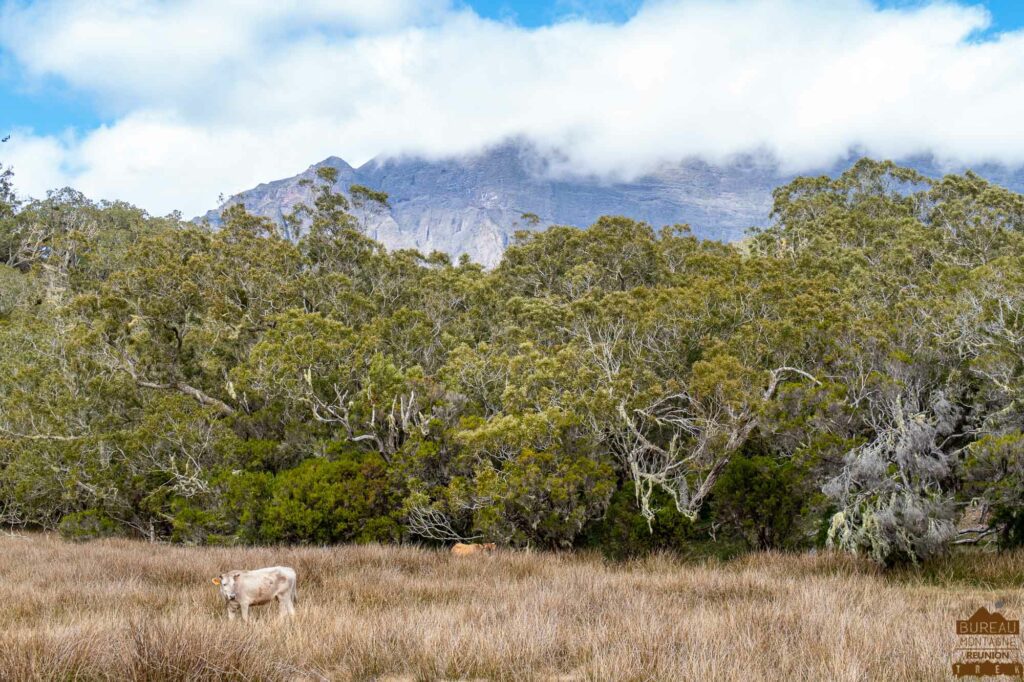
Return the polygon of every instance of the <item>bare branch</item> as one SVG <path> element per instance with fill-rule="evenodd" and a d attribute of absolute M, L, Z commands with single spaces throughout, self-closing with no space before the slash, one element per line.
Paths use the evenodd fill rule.
<path fill-rule="evenodd" d="M 68 435 L 46 434 L 27 434 L 15 432 L 0 426 L 0 434 L 3 434 L 11 438 L 20 440 L 41 441 L 66 442 L 75 442 L 87 439 L 91 437 L 90 435 Z"/>
<path fill-rule="evenodd" d="M 410 509 L 407 518 L 407 524 L 410 532 L 421 537 L 442 542 L 466 542 L 481 539 L 482 535 L 465 536 L 455 531 L 448 516 L 440 511 L 431 507 L 416 506 Z"/>
<path fill-rule="evenodd" d="M 980 527 L 976 528 L 963 529 L 957 532 L 958 539 L 952 542 L 953 545 L 976 544 L 983 539 L 1001 531 L 1003 527 Z"/>
<path fill-rule="evenodd" d="M 143 380 L 136 376 L 135 379 L 136 384 L 141 387 L 159 390 L 174 390 L 191 397 L 201 404 L 214 408 L 223 416 L 230 416 L 235 414 L 236 410 L 225 402 L 209 395 L 196 388 L 182 382 L 159 383 Z"/>

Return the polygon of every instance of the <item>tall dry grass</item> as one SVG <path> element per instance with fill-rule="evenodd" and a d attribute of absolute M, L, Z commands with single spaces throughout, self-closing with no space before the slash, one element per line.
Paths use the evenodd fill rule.
<path fill-rule="evenodd" d="M 997 557 L 1004 570 L 996 571 L 992 557 L 968 559 L 955 572 L 884 574 L 866 564 L 833 555 L 808 556 L 756 555 L 727 563 L 690 564 L 665 556 L 624 564 L 607 563 L 594 556 L 512 553 L 458 559 L 441 552 L 400 547 L 272 548 L 184 548 L 118 540 L 73 545 L 51 536 L 0 537 L 0 679 L 167 680 L 238 679 L 301 680 L 333 679 L 430 680 L 440 679 L 683 680 L 924 680 L 948 678 L 949 656 L 955 643 L 954 621 L 997 599 L 1005 600 L 1004 612 L 1021 615 L 1021 596 L 1011 581 L 1024 567 L 1022 555 Z M 299 574 L 298 616 L 291 622 L 279 622 L 274 605 L 257 608 L 255 623 L 228 622 L 210 579 L 226 569 L 291 564 Z"/>

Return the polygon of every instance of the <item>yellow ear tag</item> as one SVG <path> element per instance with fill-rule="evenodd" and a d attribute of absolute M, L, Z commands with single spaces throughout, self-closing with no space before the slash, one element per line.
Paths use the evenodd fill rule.
<path fill-rule="evenodd" d="M 219 585 L 222 583 L 221 582 L 220 578 L 214 578 L 213 577 L 212 582 L 214 585 Z"/>

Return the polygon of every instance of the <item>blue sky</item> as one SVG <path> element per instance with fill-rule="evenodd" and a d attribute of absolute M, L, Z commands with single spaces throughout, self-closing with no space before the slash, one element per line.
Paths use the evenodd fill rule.
<path fill-rule="evenodd" d="M 158 214 L 178 209 L 191 216 L 212 207 L 220 193 L 231 194 L 264 181 L 291 175 L 328 156 L 340 156 L 356 166 L 378 155 L 413 154 L 433 157 L 472 153 L 511 137 L 526 138 L 563 161 L 559 170 L 627 179 L 688 156 L 719 162 L 750 151 L 775 159 L 789 171 L 814 171 L 855 150 L 897 160 L 921 152 L 962 164 L 989 161 L 1024 166 L 1020 113 L 1024 108 L 1024 1 L 880 0 L 562 0 L 283 0 L 245 5 L 232 0 L 0 0 L 0 135 L 13 134 L 0 148 L 0 164 L 14 167 L 17 189 L 31 197 L 68 184 L 97 199 L 125 199 Z"/>
<path fill-rule="evenodd" d="M 513 21 L 523 26 L 534 27 L 546 25 L 569 16 L 589 16 L 604 21 L 624 21 L 634 14 L 641 4 L 640 0 L 607 0 L 594 2 L 562 0 L 549 1 L 529 0 L 469 0 L 468 4 L 482 16 L 498 20 Z M 966 2 L 961 4 L 975 4 L 985 6 L 993 16 L 993 31 L 1002 31 L 1016 29 L 1024 26 L 1024 0 L 991 0 L 987 2 Z M 887 7 L 911 7 L 923 3 L 919 0 L 882 0 L 879 5 Z"/>
<path fill-rule="evenodd" d="M 535 0 L 471 0 L 467 4 L 482 16 L 502 21 L 510 21 L 526 27 L 536 27 L 550 24 L 556 21 L 575 16 L 582 16 L 601 21 L 621 22 L 631 17 L 642 3 L 638 0 L 607 0 L 594 2 L 559 0 L 542 2 Z"/>

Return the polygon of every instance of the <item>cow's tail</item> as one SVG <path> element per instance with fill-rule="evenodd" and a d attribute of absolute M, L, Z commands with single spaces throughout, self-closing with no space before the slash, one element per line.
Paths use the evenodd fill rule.
<path fill-rule="evenodd" d="M 291 587 L 291 597 L 293 605 L 298 603 L 297 581 L 293 581 Z"/>

